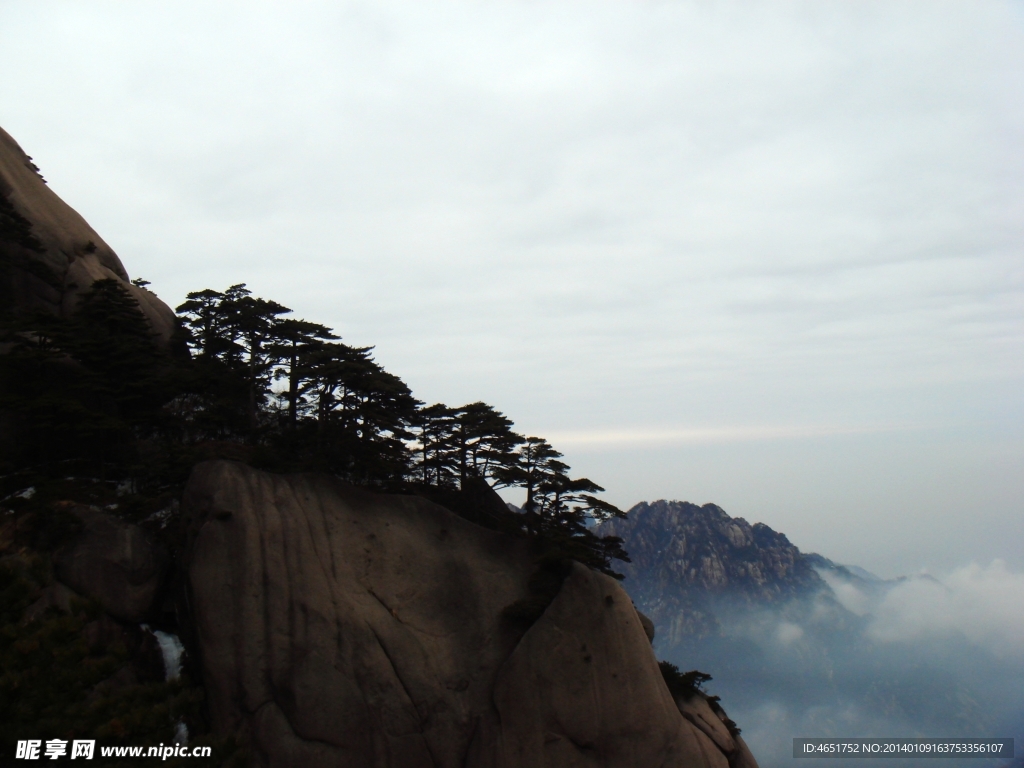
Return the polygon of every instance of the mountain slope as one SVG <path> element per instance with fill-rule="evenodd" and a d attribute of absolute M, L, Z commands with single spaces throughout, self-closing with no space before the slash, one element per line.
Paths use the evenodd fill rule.
<path fill-rule="evenodd" d="M 114 278 L 131 293 L 161 340 L 168 342 L 176 324 L 174 312 L 151 292 L 132 284 L 121 261 L 110 247 L 81 216 L 50 189 L 29 157 L 9 134 L 0 127 L 0 307 L 17 315 L 37 311 L 68 317 L 77 305 L 78 298 L 97 280 Z"/>

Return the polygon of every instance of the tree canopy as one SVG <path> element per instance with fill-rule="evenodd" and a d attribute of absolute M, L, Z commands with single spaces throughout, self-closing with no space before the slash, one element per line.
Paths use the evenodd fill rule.
<path fill-rule="evenodd" d="M 191 292 L 176 310 L 180 319 L 178 353 L 161 350 L 134 299 L 117 280 L 100 280 L 89 289 L 69 321 L 46 315 L 3 322 L 3 340 L 9 349 L 0 379 L 0 394 L 24 423 L 18 448 L 3 458 L 7 468 L 64 460 L 97 464 L 101 473 L 130 477 L 133 483 L 179 484 L 194 460 L 216 456 L 239 458 L 274 471 L 321 470 L 363 487 L 427 495 L 465 491 L 470 484 L 484 482 L 493 489 L 523 488 L 526 499 L 521 511 L 502 508 L 500 527 L 534 538 L 551 552 L 571 557 L 610 573 L 612 559 L 627 559 L 618 539 L 596 537 L 591 523 L 624 514 L 596 496 L 604 490 L 588 478 L 573 478 L 562 454 L 542 438 L 517 434 L 511 419 L 487 403 L 477 401 L 456 407 L 419 402 L 403 380 L 375 361 L 372 346 L 350 346 L 325 325 L 291 317 L 293 310 L 275 301 L 254 296 L 245 284 Z"/>

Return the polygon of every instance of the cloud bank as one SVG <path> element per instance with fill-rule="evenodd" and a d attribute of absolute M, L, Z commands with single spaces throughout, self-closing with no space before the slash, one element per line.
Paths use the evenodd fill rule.
<path fill-rule="evenodd" d="M 723 601 L 715 607 L 723 628 L 721 636 L 689 639 L 673 649 L 655 646 L 659 653 L 685 669 L 698 668 L 714 676 L 709 686 L 741 727 L 762 767 L 791 766 L 792 737 L 1012 736 L 1024 744 L 1024 622 L 1024 574 L 997 560 L 984 567 L 974 564 L 956 569 L 942 578 L 920 575 L 897 581 L 852 578 L 823 570 L 829 591 L 779 606 L 740 606 Z M 835 763 L 850 768 L 858 763 L 845 760 Z"/>
<path fill-rule="evenodd" d="M 1017 666 L 1024 674 L 1024 573 L 1012 573 L 1003 561 L 997 560 L 985 567 L 975 564 L 959 569 L 943 579 L 917 578 L 909 579 L 889 590 L 875 608 L 868 630 L 869 636 L 882 643 L 911 643 L 936 636 L 963 635 L 972 643 Z"/>

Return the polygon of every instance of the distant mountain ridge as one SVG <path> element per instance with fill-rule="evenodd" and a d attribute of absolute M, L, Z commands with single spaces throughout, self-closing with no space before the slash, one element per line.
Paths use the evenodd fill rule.
<path fill-rule="evenodd" d="M 724 600 L 745 604 L 772 604 L 829 588 L 815 569 L 823 564 L 801 552 L 785 535 L 762 523 L 749 524 L 744 518 L 733 518 L 715 504 L 697 505 L 689 502 L 660 500 L 640 503 L 629 510 L 628 518 L 609 521 L 598 528 L 601 535 L 620 536 L 632 561 L 621 566 L 630 595 L 659 628 L 660 639 L 672 646 L 685 635 L 714 635 L 720 627 L 710 602 Z"/>

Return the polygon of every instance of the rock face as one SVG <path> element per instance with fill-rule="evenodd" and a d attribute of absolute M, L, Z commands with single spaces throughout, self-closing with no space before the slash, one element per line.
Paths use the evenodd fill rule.
<path fill-rule="evenodd" d="M 97 280 L 112 278 L 121 283 L 134 297 L 160 339 L 167 343 L 175 327 L 175 314 L 151 292 L 130 284 L 126 271 L 115 253 L 78 213 L 60 199 L 46 184 L 31 160 L 9 134 L 0 129 L 0 305 L 16 313 L 44 312 L 65 316 L 73 312 L 79 297 Z"/>
<path fill-rule="evenodd" d="M 481 528 L 422 498 L 370 494 L 318 475 L 276 476 L 220 460 L 195 467 L 182 504 L 188 532 L 185 560 L 192 629 L 184 639 L 199 656 L 215 731 L 249 734 L 254 763 L 263 766 L 327 766 L 513 768 L 725 766 L 729 761 L 713 740 L 681 715 L 665 685 L 640 620 L 627 595 L 614 580 L 575 564 L 546 612 L 529 629 L 504 618 L 502 609 L 527 596 L 533 562 L 526 541 Z"/>
<path fill-rule="evenodd" d="M 757 763 L 745 742 L 735 730 L 735 723 L 730 729 L 730 722 L 722 709 L 705 695 L 699 693 L 687 698 L 680 697 L 676 699 L 677 706 L 684 718 L 709 738 L 726 757 L 730 768 L 757 768 Z"/>
<path fill-rule="evenodd" d="M 164 581 L 169 562 L 167 553 L 150 539 L 142 529 L 135 525 L 118 520 L 103 512 L 85 507 L 77 507 L 73 512 L 83 521 L 83 530 L 73 543 L 56 554 L 54 565 L 57 578 L 77 592 L 97 600 L 110 615 L 122 621 L 138 623 L 146 618 Z"/>
<path fill-rule="evenodd" d="M 664 685 L 632 603 L 614 580 L 576 564 L 555 600 L 523 638 L 500 670 L 493 695 L 501 727 L 499 759 L 480 761 L 481 765 L 549 766 L 634 765 L 685 765 L 698 756 L 706 765 L 726 765 L 724 757 L 697 729 L 687 728 Z"/>
<path fill-rule="evenodd" d="M 751 525 L 742 518 L 733 518 L 714 504 L 699 506 L 686 502 L 662 500 L 633 506 L 625 520 L 613 520 L 601 526 L 600 534 L 620 536 L 633 562 L 622 565 L 626 587 L 639 607 L 657 624 L 662 644 L 675 645 L 683 635 L 705 635 L 717 632 L 717 622 L 710 602 L 724 599 L 747 604 L 770 604 L 825 587 L 810 561 L 782 534 L 761 523 Z"/>

